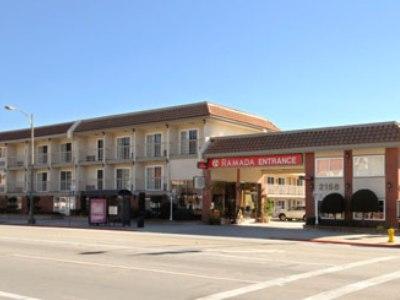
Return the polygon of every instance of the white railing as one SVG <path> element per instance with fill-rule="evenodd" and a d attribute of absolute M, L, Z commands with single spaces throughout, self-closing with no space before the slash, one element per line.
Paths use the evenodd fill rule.
<path fill-rule="evenodd" d="M 66 151 L 62 152 L 57 152 L 53 154 L 53 163 L 56 164 L 61 164 L 72 163 L 72 151 Z"/>
<path fill-rule="evenodd" d="M 289 196 L 287 195 L 296 196 L 305 196 L 305 188 L 304 186 L 286 185 L 272 185 L 268 184 L 267 186 L 266 184 L 266 193 L 270 195 L 282 195 Z"/>
<path fill-rule="evenodd" d="M 49 156 L 48 153 L 37 153 L 35 156 L 36 160 L 35 161 L 35 165 L 44 165 L 48 164 L 49 160 Z"/>
<path fill-rule="evenodd" d="M 14 156 L 8 157 L 8 167 L 24 167 L 26 162 L 26 159 L 24 155 L 20 155 L 18 156 Z"/>
<path fill-rule="evenodd" d="M 88 179 L 86 180 L 85 189 L 86 191 L 101 190 L 104 188 L 103 181 L 102 179 Z"/>
<path fill-rule="evenodd" d="M 11 193 L 23 193 L 25 190 L 25 182 L 21 181 L 18 181 L 8 185 L 8 187 L 7 191 Z"/>
<path fill-rule="evenodd" d="M 103 161 L 104 157 L 104 148 L 96 148 L 92 149 L 88 149 L 82 154 L 81 155 L 79 159 L 79 162 L 99 162 Z"/>
<path fill-rule="evenodd" d="M 48 181 L 39 181 L 37 182 L 36 183 L 36 191 L 39 192 L 47 192 L 48 190 L 48 189 L 50 182 Z"/>

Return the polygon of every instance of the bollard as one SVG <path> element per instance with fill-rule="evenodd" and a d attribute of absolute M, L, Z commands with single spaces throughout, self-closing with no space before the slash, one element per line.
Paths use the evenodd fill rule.
<path fill-rule="evenodd" d="M 395 230 L 393 228 L 389 228 L 388 231 L 388 241 L 389 243 L 393 243 L 394 242 Z"/>

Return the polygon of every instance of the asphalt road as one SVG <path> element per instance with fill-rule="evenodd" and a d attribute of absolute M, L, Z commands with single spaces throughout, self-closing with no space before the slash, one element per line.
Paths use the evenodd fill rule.
<path fill-rule="evenodd" d="M 11 226 L 0 226 L 0 299 L 175 299 L 311 299 L 400 299 L 400 253 L 398 249 L 386 249 L 272 240 L 181 235 L 138 232 Z"/>

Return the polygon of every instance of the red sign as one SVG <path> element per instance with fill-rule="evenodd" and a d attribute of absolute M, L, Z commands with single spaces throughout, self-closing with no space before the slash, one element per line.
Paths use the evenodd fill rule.
<path fill-rule="evenodd" d="M 106 206 L 107 208 L 107 203 L 106 199 L 96 198 L 90 200 L 90 223 L 93 224 L 105 224 L 107 221 L 107 213 Z"/>
<path fill-rule="evenodd" d="M 202 169 L 204 170 L 208 168 L 208 165 L 206 161 L 200 161 L 197 163 L 197 167 L 198 169 Z"/>
<path fill-rule="evenodd" d="M 213 158 L 208 160 L 208 168 L 242 168 L 257 167 L 280 166 L 297 166 L 303 164 L 303 154 L 281 154 L 279 155 L 253 156 L 239 157 Z"/>

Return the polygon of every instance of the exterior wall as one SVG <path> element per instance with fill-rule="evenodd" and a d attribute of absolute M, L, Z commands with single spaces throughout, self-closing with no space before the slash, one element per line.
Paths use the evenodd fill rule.
<path fill-rule="evenodd" d="M 386 225 L 392 227 L 398 227 L 399 225 L 396 215 L 396 205 L 399 198 L 399 183 L 400 175 L 399 177 L 400 163 L 400 152 L 399 148 L 386 148 L 386 161 L 385 165 L 386 179 Z"/>
<path fill-rule="evenodd" d="M 305 153 L 304 157 L 305 163 L 305 169 L 306 189 L 305 193 L 306 197 L 305 204 L 306 202 L 306 220 L 307 224 L 311 224 L 314 223 L 315 219 L 314 220 L 315 215 L 314 192 L 314 187 L 315 165 L 315 154 L 313 153 Z"/>

